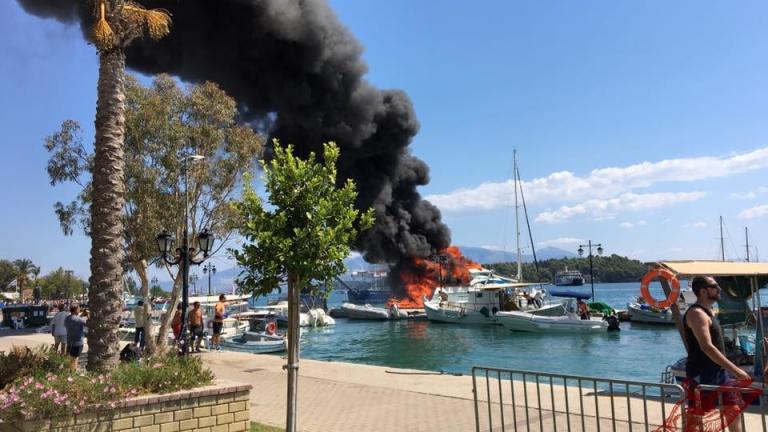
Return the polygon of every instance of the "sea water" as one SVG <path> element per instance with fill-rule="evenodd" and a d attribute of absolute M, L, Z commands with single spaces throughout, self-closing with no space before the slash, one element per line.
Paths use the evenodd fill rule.
<path fill-rule="evenodd" d="M 481 326 L 461 325 L 423 321 L 372 321 L 337 319 L 335 326 L 303 329 L 301 344 L 301 357 L 317 360 L 348 362 L 399 368 L 406 368 L 437 372 L 469 374 L 473 366 L 481 366 L 630 380 L 659 381 L 663 369 L 686 354 L 675 326 L 643 324 L 626 322 L 621 323 L 621 331 L 592 334 L 559 334 L 512 332 L 500 326 Z M 625 309 L 627 302 L 639 295 L 639 283 L 595 284 L 595 299 L 618 309 Z M 328 308 L 337 306 L 346 301 L 346 292 L 334 291 L 328 299 Z M 589 284 L 579 287 L 567 287 L 572 290 L 588 293 L 591 289 Z M 659 286 L 652 288 L 652 295 L 662 296 Z M 761 292 L 762 304 L 768 305 L 766 293 Z"/>

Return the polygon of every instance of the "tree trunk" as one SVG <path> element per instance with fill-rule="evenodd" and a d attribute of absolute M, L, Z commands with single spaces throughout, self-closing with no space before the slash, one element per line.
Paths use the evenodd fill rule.
<path fill-rule="evenodd" d="M 119 358 L 119 339 L 118 330 L 122 309 L 122 282 L 124 250 L 123 227 L 123 209 L 125 196 L 124 173 L 124 82 L 125 56 L 121 49 L 116 49 L 100 53 L 97 107 L 95 125 L 96 132 L 91 213 L 91 245 L 89 307 L 91 314 L 88 323 L 88 361 L 87 366 L 89 370 L 111 370 L 117 365 Z"/>
<path fill-rule="evenodd" d="M 153 306 L 152 300 L 149 294 L 149 281 L 147 273 L 147 263 L 145 259 L 141 259 L 132 263 L 140 280 L 141 285 L 140 292 L 140 296 L 144 302 L 144 314 L 148 318 L 145 324 L 145 339 L 146 345 L 144 351 L 145 355 L 150 355 L 156 352 L 156 344 L 152 334 L 153 334 L 152 329 L 153 325 L 151 317 Z"/>
<path fill-rule="evenodd" d="M 289 325 L 288 332 L 288 356 L 287 373 L 288 377 L 287 390 L 287 407 L 286 432 L 296 432 L 297 428 L 298 382 L 299 357 L 300 319 L 299 312 L 300 294 L 300 279 L 295 275 L 289 273 L 288 278 L 288 303 L 289 301 L 288 316 Z"/>
<path fill-rule="evenodd" d="M 163 351 L 167 350 L 168 345 L 167 340 L 167 336 L 170 325 L 178 304 L 179 304 L 179 298 L 181 283 L 181 272 L 179 272 L 174 280 L 174 283 L 172 288 L 171 297 L 166 312 L 162 315 L 157 342 L 156 350 Z"/>

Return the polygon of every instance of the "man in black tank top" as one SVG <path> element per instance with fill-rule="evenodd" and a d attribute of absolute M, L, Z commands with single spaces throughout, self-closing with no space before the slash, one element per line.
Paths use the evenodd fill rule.
<path fill-rule="evenodd" d="M 683 317 L 685 338 L 688 349 L 688 358 L 686 366 L 686 375 L 692 384 L 724 385 L 735 380 L 742 382 L 747 382 L 751 380 L 750 376 L 725 357 L 722 332 L 718 322 L 712 311 L 713 304 L 719 300 L 721 289 L 714 278 L 706 276 L 695 276 L 690 284 L 697 297 L 697 302 L 688 309 Z M 739 405 L 743 404 L 739 393 L 733 392 L 722 392 L 723 405 Z M 702 402 L 714 399 L 714 403 L 703 403 L 703 409 L 708 410 L 716 408 L 717 396 L 708 396 L 706 392 L 701 392 Z M 733 432 L 741 432 L 741 426 L 738 416 L 729 426 L 729 430 Z"/>

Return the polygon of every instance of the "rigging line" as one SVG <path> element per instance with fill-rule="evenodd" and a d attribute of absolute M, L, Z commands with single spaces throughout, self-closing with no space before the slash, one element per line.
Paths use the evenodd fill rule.
<path fill-rule="evenodd" d="M 738 253 L 734 243 L 733 242 L 733 238 L 730 234 L 729 229 L 728 231 L 727 225 L 724 224 L 724 228 L 727 236 L 726 237 L 733 251 L 733 253 L 734 259 L 738 259 L 739 254 Z"/>
<path fill-rule="evenodd" d="M 520 193 L 523 206 L 526 223 L 529 235 L 530 242 L 534 261 L 535 268 L 538 274 L 539 269 L 537 257 L 532 235 L 528 214 L 523 191 L 522 182 L 520 178 L 519 168 L 516 164 L 515 169 L 517 178 L 519 182 Z"/>

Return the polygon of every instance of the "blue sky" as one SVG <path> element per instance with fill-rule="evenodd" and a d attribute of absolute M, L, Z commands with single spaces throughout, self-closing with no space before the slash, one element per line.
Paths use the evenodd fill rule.
<path fill-rule="evenodd" d="M 331 6 L 364 46 L 370 81 L 380 88 L 403 88 L 413 100 L 422 127 L 411 148 L 431 167 L 431 182 L 420 191 L 441 208 L 456 244 L 514 249 L 511 176 L 513 148 L 517 148 L 535 243 L 575 250 L 582 240 L 602 241 L 605 251 L 647 260 L 666 258 L 718 258 L 720 214 L 726 222 L 726 256 L 732 259 L 743 258 L 744 226 L 748 226 L 757 249 L 768 258 L 768 246 L 763 246 L 768 217 L 768 113 L 768 49 L 767 4 L 755 1 L 733 3 L 681 1 L 612 2 L 587 0 L 578 2 L 504 1 L 458 2 L 332 0 Z M 47 156 L 41 141 L 66 118 L 78 120 L 86 129 L 86 141 L 92 140 L 97 61 L 94 49 L 83 41 L 78 30 L 25 15 L 13 1 L 0 2 L 0 129 L 4 163 L 0 175 L 1 258 L 30 258 L 47 272 L 61 265 L 87 278 L 89 240 L 79 235 L 64 238 L 52 210 L 53 202 L 71 200 L 76 190 L 66 186 L 50 187 L 45 170 Z M 220 258 L 221 270 L 229 264 Z"/>

